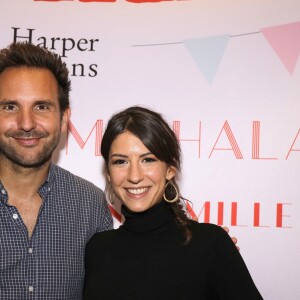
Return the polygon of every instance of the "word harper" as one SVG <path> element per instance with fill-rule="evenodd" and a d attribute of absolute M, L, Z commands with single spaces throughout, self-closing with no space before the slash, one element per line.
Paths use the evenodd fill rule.
<path fill-rule="evenodd" d="M 24 32 L 20 34 L 20 28 L 16 27 L 12 27 L 13 31 L 13 41 L 16 42 L 20 41 L 32 43 L 40 47 L 48 49 L 57 53 L 62 57 L 65 58 L 67 57 L 67 52 L 71 51 L 76 50 L 80 52 L 94 52 L 96 47 L 99 42 L 99 39 L 91 39 L 81 38 L 77 40 L 69 37 L 50 37 L 40 36 L 36 37 L 34 34 L 35 29 L 29 28 Z M 82 63 L 78 63 L 76 64 L 72 64 L 70 71 L 71 76 L 84 76 L 95 77 L 97 74 L 97 64 L 92 64 L 88 66 L 88 71 Z"/>

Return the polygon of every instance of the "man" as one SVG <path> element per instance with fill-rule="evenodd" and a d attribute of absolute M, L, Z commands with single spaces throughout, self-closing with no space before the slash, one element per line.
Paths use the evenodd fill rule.
<path fill-rule="evenodd" d="M 70 82 L 67 68 L 58 55 L 28 43 L 16 43 L 0 51 L 0 299 L 31 299 L 46 300 L 81 299 L 84 276 L 84 251 L 86 243 L 95 232 L 112 229 L 112 221 L 103 192 L 91 183 L 51 163 L 51 156 L 59 142 L 61 133 L 66 131 L 70 113 L 69 100 Z"/>

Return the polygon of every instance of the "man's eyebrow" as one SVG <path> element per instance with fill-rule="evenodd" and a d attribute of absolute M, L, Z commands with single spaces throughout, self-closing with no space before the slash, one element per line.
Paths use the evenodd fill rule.
<path fill-rule="evenodd" d="M 46 99 L 44 100 L 38 100 L 34 101 L 34 103 L 32 104 L 36 105 L 41 104 L 45 104 L 53 106 L 55 106 L 55 102 L 54 102 L 50 100 Z"/>
<path fill-rule="evenodd" d="M 15 100 L 3 99 L 1 100 L 0 98 L 0 104 L 16 104 L 19 102 Z"/>
<path fill-rule="evenodd" d="M 50 104 L 54 104 L 55 102 L 49 99 L 39 99 L 41 100 L 37 100 L 33 101 L 34 104 L 45 103 Z M 18 100 L 6 99 L 0 99 L 0 103 L 13 103 L 15 104 L 20 102 Z"/>

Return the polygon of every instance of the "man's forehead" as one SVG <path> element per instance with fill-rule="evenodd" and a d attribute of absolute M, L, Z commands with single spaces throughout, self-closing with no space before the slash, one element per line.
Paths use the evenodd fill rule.
<path fill-rule="evenodd" d="M 20 67 L 22 68 L 15 68 L 11 67 L 6 69 L 5 71 L 0 74 L 0 101 L 15 101 L 24 103 L 33 103 L 39 101 L 45 101 L 50 102 L 59 103 L 59 96 L 58 85 L 56 80 L 54 76 L 48 69 L 34 68 Z"/>

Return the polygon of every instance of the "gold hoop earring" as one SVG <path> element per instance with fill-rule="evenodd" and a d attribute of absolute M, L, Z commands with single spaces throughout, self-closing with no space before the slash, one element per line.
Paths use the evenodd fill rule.
<path fill-rule="evenodd" d="M 167 199 L 165 193 L 164 191 L 163 197 L 165 201 L 169 203 L 173 203 L 177 201 L 179 199 L 179 195 L 178 190 L 174 184 L 170 181 L 168 181 L 165 187 L 165 191 L 166 190 L 168 185 L 171 184 L 176 193 L 175 197 L 172 199 Z"/>

